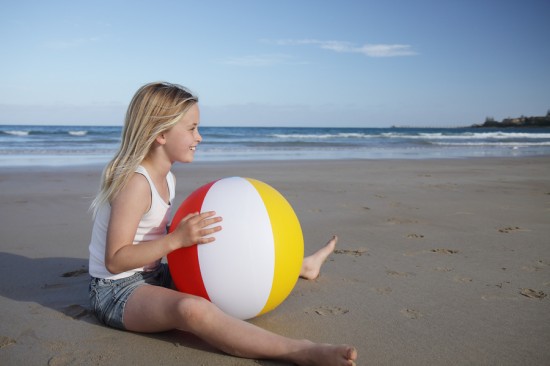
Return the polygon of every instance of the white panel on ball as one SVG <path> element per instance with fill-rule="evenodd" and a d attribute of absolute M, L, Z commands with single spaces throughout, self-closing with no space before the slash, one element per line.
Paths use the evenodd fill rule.
<path fill-rule="evenodd" d="M 220 180 L 211 187 L 204 200 L 201 210 L 203 212 L 213 210 L 223 218 L 221 231 L 214 234 L 216 241 L 210 244 L 199 245 L 198 252 L 202 275 L 205 287 L 213 303 L 217 304 L 223 310 L 239 318 L 245 319 L 253 317 L 263 309 L 270 294 L 274 273 L 274 263 L 275 253 L 273 233 L 267 210 L 260 195 L 250 182 L 240 177 L 232 177 Z"/>

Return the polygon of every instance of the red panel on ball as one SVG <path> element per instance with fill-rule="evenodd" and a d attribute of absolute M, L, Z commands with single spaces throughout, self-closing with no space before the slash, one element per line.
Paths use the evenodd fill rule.
<path fill-rule="evenodd" d="M 182 292 L 200 296 L 206 299 L 210 300 L 204 285 L 201 273 L 198 257 L 198 249 L 196 244 L 190 247 L 181 248 L 169 253 L 167 257 L 170 271 L 174 282 L 178 290 Z M 173 232 L 182 219 L 191 213 L 201 212 L 202 204 L 206 195 L 210 188 L 216 181 L 206 184 L 195 191 L 183 202 L 174 216 L 168 232 Z"/>

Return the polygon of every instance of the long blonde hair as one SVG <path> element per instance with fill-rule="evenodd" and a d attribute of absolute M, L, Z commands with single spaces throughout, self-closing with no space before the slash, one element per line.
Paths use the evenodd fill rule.
<path fill-rule="evenodd" d="M 102 205 L 113 200 L 116 196 L 125 186 L 136 169 L 146 157 L 158 136 L 173 127 L 188 110 L 193 105 L 198 102 L 198 97 L 192 94 L 189 90 L 182 86 L 165 82 L 154 82 L 142 86 L 135 94 L 127 110 L 120 148 L 103 172 L 99 193 L 92 203 L 91 208 L 95 214 Z"/>

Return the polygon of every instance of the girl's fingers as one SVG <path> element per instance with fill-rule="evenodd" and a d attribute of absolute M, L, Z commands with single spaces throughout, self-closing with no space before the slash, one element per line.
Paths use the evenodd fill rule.
<path fill-rule="evenodd" d="M 211 219 L 206 219 L 202 220 L 201 225 L 203 228 L 214 224 L 222 221 L 222 218 L 220 217 L 216 217 Z"/>
<path fill-rule="evenodd" d="M 197 244 L 207 244 L 212 242 L 216 240 L 215 239 L 214 237 L 204 237 L 200 238 Z"/>
<path fill-rule="evenodd" d="M 185 218 L 179 224 L 182 229 L 183 230 L 187 231 L 190 242 L 198 244 L 206 244 L 214 241 L 215 237 L 206 237 L 223 229 L 220 225 L 212 226 L 222 221 L 222 217 L 212 217 L 217 214 L 213 211 L 209 211 L 201 213 L 191 213 L 185 216 Z"/>
<path fill-rule="evenodd" d="M 200 213 L 196 212 L 194 213 L 190 213 L 188 214 L 182 219 L 180 224 L 183 223 L 187 222 L 188 221 L 199 214 Z"/>
<path fill-rule="evenodd" d="M 215 227 L 204 229 L 203 228 L 200 232 L 202 236 L 204 236 L 212 234 L 221 230 L 222 229 L 221 226 L 215 226 Z"/>
<path fill-rule="evenodd" d="M 199 216 L 201 219 L 205 219 L 209 217 L 214 216 L 216 214 L 215 211 L 208 211 L 206 212 L 200 213 Z"/>
<path fill-rule="evenodd" d="M 207 211 L 209 212 L 197 213 L 193 213 L 186 216 L 184 220 L 190 221 L 189 222 L 189 223 L 194 224 L 196 224 L 202 221 L 208 220 L 208 218 L 214 216 L 216 213 L 213 211 Z"/>
<path fill-rule="evenodd" d="M 197 224 L 200 228 L 204 228 L 214 224 L 222 221 L 222 218 L 218 216 L 219 217 L 208 218 L 215 215 L 215 211 L 211 211 L 203 213 L 197 215 L 193 218 L 192 219 L 192 224 Z"/>

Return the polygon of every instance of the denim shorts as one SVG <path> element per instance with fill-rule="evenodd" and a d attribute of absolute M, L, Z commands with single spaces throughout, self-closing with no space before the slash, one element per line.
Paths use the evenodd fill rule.
<path fill-rule="evenodd" d="M 92 310 L 100 322 L 111 327 L 125 330 L 123 319 L 124 308 L 133 291 L 139 287 L 145 285 L 153 285 L 172 288 L 172 279 L 168 267 L 166 263 L 162 263 L 157 270 L 146 272 L 139 272 L 129 277 L 115 280 L 105 279 L 92 277 L 90 282 L 89 291 L 90 302 Z"/>

